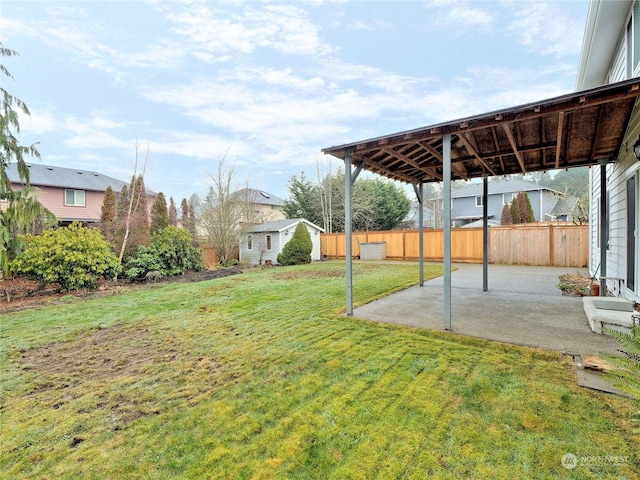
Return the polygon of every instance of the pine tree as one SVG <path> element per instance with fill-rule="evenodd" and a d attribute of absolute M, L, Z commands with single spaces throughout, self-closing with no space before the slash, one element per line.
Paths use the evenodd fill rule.
<path fill-rule="evenodd" d="M 134 206 L 132 222 L 131 237 L 132 252 L 134 255 L 139 245 L 148 245 L 150 240 L 149 223 L 149 215 L 147 201 L 147 196 L 143 175 L 138 175 L 137 179 L 132 180 L 131 189 L 134 201 L 133 206 Z"/>
<path fill-rule="evenodd" d="M 518 224 L 522 223 L 521 217 L 520 216 L 520 212 L 518 208 L 516 198 L 517 200 L 517 195 L 512 201 L 510 207 L 511 218 L 512 224 Z"/>
<path fill-rule="evenodd" d="M 303 222 L 299 222 L 291 239 L 284 246 L 282 252 L 277 257 L 277 261 L 282 265 L 295 265 L 309 263 L 311 262 L 311 254 L 313 246 L 310 234 Z"/>
<path fill-rule="evenodd" d="M 530 203 L 529 198 L 527 193 L 520 191 L 512 203 L 512 209 L 513 223 L 529 223 L 534 221 L 534 217 L 532 208 Z M 515 208 L 516 215 L 513 214 Z"/>
<path fill-rule="evenodd" d="M 111 186 L 108 186 L 105 192 L 103 202 L 101 209 L 100 226 L 100 230 L 105 240 L 113 247 L 114 246 L 116 223 L 116 201 L 117 203 L 116 195 Z"/>
<path fill-rule="evenodd" d="M 181 202 L 181 226 L 189 231 L 190 231 L 189 222 L 189 206 L 186 198 L 183 198 Z"/>
<path fill-rule="evenodd" d="M 168 215 L 169 220 L 169 224 L 172 226 L 177 226 L 177 211 L 175 203 L 172 196 L 171 196 L 169 200 Z"/>
<path fill-rule="evenodd" d="M 511 211 L 509 204 L 504 204 L 501 216 L 501 224 L 504 225 L 508 225 L 512 224 Z"/>
<path fill-rule="evenodd" d="M 169 216 L 166 201 L 163 193 L 161 192 L 157 194 L 157 195 L 151 208 L 150 216 L 151 216 L 150 232 L 151 236 L 169 226 Z"/>
<path fill-rule="evenodd" d="M 129 187 L 124 186 L 118 196 L 117 205 L 117 226 L 115 238 L 116 251 L 121 251 L 124 244 L 123 258 L 133 256 L 136 252 L 139 245 L 148 245 L 150 240 L 149 227 L 149 218 L 147 207 L 146 192 L 142 175 L 137 177 L 133 176 Z"/>
<path fill-rule="evenodd" d="M 188 230 L 191 234 L 194 239 L 195 239 L 196 233 L 196 223 L 195 206 L 193 202 L 194 201 L 190 201 L 188 206 L 189 208 L 189 223 Z"/>

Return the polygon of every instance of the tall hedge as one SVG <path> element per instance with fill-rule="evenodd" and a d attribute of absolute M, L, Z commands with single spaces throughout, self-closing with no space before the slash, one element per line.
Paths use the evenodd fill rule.
<path fill-rule="evenodd" d="M 311 262 L 311 254 L 313 246 L 310 234 L 309 233 L 303 222 L 299 222 L 291 239 L 284 245 L 283 250 L 277 257 L 277 261 L 282 265 L 295 265 L 309 263 Z"/>

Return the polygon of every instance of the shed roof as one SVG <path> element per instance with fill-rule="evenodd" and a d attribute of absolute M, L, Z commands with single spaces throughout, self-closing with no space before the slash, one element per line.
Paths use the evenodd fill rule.
<path fill-rule="evenodd" d="M 38 163 L 27 163 L 29 170 L 29 174 L 30 184 L 34 186 L 42 186 L 75 189 L 102 192 L 104 192 L 110 185 L 115 192 L 119 192 L 126 183 L 120 180 L 92 171 L 51 166 Z M 7 172 L 9 180 L 13 183 L 22 184 L 17 171 L 17 164 L 14 162 L 9 165 Z"/>
<path fill-rule="evenodd" d="M 293 219 L 289 219 L 277 220 L 268 222 L 255 226 L 250 230 L 255 233 L 272 232 L 280 232 L 293 227 L 297 226 L 298 223 L 303 222 L 312 227 L 324 233 L 324 229 L 303 218 L 295 218 Z"/>
<path fill-rule="evenodd" d="M 343 159 L 350 151 L 352 165 L 362 165 L 364 169 L 405 183 L 423 183 L 443 180 L 443 164 L 442 147 L 444 134 L 451 134 L 452 179 L 468 179 L 489 176 L 505 175 L 572 167 L 594 165 L 602 161 L 616 161 L 629 120 L 640 92 L 640 78 L 621 82 L 536 102 L 361 141 L 323 149 L 324 153 Z"/>

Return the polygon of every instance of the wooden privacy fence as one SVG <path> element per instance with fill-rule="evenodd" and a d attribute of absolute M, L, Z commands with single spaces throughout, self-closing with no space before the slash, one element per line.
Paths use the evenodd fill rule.
<path fill-rule="evenodd" d="M 575 267 L 586 267 L 588 259 L 588 225 L 577 225 L 525 224 L 489 228 L 489 263 Z M 359 247 L 361 242 L 386 242 L 386 254 L 388 259 L 409 260 L 418 260 L 418 230 L 395 230 L 379 232 L 354 232 L 352 236 L 352 251 L 355 256 L 359 255 Z M 451 249 L 452 261 L 459 262 L 478 263 L 482 262 L 483 239 L 482 228 L 454 228 L 451 232 Z M 443 261 L 443 229 L 424 230 L 424 259 L 428 261 Z M 345 234 L 341 233 L 321 234 L 321 250 L 323 258 L 345 258 Z"/>

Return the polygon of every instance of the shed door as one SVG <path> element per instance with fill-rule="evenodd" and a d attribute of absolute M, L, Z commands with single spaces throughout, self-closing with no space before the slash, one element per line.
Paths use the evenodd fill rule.
<path fill-rule="evenodd" d="M 631 291 L 635 292 L 636 268 L 636 232 L 637 226 L 636 222 L 637 216 L 637 196 L 636 183 L 637 185 L 636 175 L 634 175 L 627 180 L 627 264 L 626 285 Z"/>

